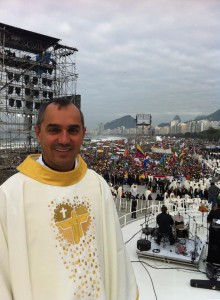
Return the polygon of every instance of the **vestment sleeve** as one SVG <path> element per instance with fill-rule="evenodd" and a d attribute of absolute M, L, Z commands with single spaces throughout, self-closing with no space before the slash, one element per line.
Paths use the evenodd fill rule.
<path fill-rule="evenodd" d="M 5 300 L 13 300 L 12 296 L 10 278 L 9 256 L 9 252 L 7 242 L 7 238 L 6 217 L 6 203 L 4 195 L 0 187 L 0 299 Z"/>

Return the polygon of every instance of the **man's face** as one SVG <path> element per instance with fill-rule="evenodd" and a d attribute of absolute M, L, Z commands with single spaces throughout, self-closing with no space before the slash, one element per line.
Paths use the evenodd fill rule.
<path fill-rule="evenodd" d="M 47 106 L 45 113 L 44 119 L 39 130 L 39 128 L 35 126 L 35 130 L 36 136 L 38 141 L 41 145 L 43 153 L 43 157 L 46 163 L 53 169 L 60 171 L 69 171 L 73 168 L 77 154 L 80 152 L 80 148 L 82 144 L 85 133 L 85 129 L 82 124 L 81 120 L 81 116 L 79 111 L 73 104 L 67 105 L 69 106 L 59 108 L 59 105 L 52 103 Z"/>

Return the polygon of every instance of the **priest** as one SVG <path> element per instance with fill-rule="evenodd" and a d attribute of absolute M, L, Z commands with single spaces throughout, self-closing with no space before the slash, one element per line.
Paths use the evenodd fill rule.
<path fill-rule="evenodd" d="M 35 129 L 37 139 L 42 149 L 42 155 L 29 155 L 18 168 L 18 173 L 9 178 L 0 188 L 0 299 L 9 300 L 71 300 L 120 300 L 138 300 L 138 290 L 133 270 L 126 251 L 114 203 L 109 186 L 103 178 L 92 170 L 88 169 L 86 164 L 79 154 L 85 133 L 84 119 L 82 113 L 70 100 L 64 99 L 44 103 L 40 108 L 37 123 Z"/>

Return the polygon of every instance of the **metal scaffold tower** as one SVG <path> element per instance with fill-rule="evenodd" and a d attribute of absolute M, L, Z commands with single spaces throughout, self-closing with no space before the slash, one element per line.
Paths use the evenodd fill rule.
<path fill-rule="evenodd" d="M 140 138 L 146 136 L 150 136 L 152 135 L 151 126 L 152 118 L 151 114 L 137 114 L 136 117 L 136 141 L 138 142 Z"/>
<path fill-rule="evenodd" d="M 15 152 L 19 153 L 24 152 L 28 153 L 36 151 L 37 144 L 34 132 L 34 127 L 38 111 L 41 103 L 55 98 L 70 97 L 75 104 L 80 108 L 81 104 L 81 99 L 80 95 L 76 95 L 76 87 L 78 74 L 76 72 L 76 48 L 65 46 L 60 44 L 59 39 L 0 23 L 0 148 L 1 152 Z"/>

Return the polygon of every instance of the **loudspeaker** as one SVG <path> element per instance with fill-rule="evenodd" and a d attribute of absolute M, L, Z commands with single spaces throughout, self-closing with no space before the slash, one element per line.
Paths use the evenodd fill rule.
<path fill-rule="evenodd" d="M 209 289 L 216 290 L 220 290 L 220 282 L 209 280 L 201 280 L 191 279 L 190 281 L 190 285 L 193 287 Z"/>
<path fill-rule="evenodd" d="M 208 255 L 206 261 L 210 263 L 220 264 L 220 227 L 210 226 L 209 231 L 209 238 Z"/>
<path fill-rule="evenodd" d="M 218 268 L 212 264 L 211 263 L 207 263 L 206 266 L 206 276 L 211 280 L 217 280 L 218 274 Z"/>
<path fill-rule="evenodd" d="M 141 239 L 137 241 L 137 246 L 138 250 L 143 251 L 147 251 L 151 249 L 151 242 L 145 239 Z"/>

